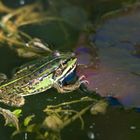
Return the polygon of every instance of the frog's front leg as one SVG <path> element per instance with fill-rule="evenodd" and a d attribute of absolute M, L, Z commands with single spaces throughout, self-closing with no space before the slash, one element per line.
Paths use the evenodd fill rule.
<path fill-rule="evenodd" d="M 90 83 L 88 81 L 83 79 L 84 77 L 85 79 L 85 76 L 81 76 L 74 84 L 70 84 L 65 86 L 62 86 L 59 84 L 58 83 L 54 84 L 54 88 L 56 88 L 59 93 L 64 93 L 71 92 L 79 88 L 82 83 L 88 83 L 86 84 Z"/>

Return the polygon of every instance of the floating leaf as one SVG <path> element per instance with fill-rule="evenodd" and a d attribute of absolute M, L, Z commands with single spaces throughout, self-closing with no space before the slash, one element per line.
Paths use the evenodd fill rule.
<path fill-rule="evenodd" d="M 93 36 L 95 43 L 96 47 L 98 50 L 99 65 L 95 69 L 95 67 L 86 68 L 80 71 L 79 70 L 79 75 L 84 74 L 89 82 L 88 89 L 94 91 L 95 91 L 102 96 L 107 97 L 109 96 L 117 98 L 120 102 L 122 104 L 127 107 L 140 107 L 140 75 L 139 77 L 140 69 L 139 47 L 140 41 L 139 37 L 140 35 L 140 31 L 139 33 L 140 27 L 140 14 L 139 5 L 136 9 L 136 7 L 132 8 L 132 10 L 127 9 L 129 10 L 124 11 L 115 17 L 116 16 L 109 18 L 111 19 L 104 19 L 104 23 L 97 29 L 95 36 Z M 86 59 L 86 58 L 84 56 L 83 54 L 83 58 Z M 89 64 L 91 60 L 89 58 Z"/>

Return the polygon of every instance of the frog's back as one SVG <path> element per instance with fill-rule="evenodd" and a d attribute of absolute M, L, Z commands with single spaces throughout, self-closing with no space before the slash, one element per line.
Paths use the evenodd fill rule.
<path fill-rule="evenodd" d="M 40 69 L 44 67 L 44 66 L 48 67 L 51 62 L 55 61 L 55 59 L 59 59 L 58 57 L 56 58 L 52 55 L 50 55 L 48 56 L 39 58 L 39 59 L 29 62 L 26 64 L 19 67 L 15 72 L 13 76 L 14 79 L 27 75 L 29 75 L 29 73 L 33 73 L 36 69 L 37 72 L 39 68 Z"/>
<path fill-rule="evenodd" d="M 31 95 L 42 91 L 42 89 L 41 84 L 45 82 L 46 82 L 46 88 L 52 87 L 49 85 L 52 84 L 51 77 L 50 79 L 48 78 L 44 79 L 47 81 L 42 81 L 43 77 L 47 77 L 48 75 L 52 76 L 53 70 L 54 72 L 57 67 L 58 69 L 59 63 L 61 59 L 60 57 L 54 57 L 53 55 L 49 55 L 51 56 L 44 57 L 34 61 L 30 62 L 27 64 L 20 67 L 19 71 L 18 71 L 14 74 L 13 78 L 4 83 L 0 86 L 0 89 L 5 96 L 7 96 L 10 94 L 17 94 L 25 96 L 27 95 Z"/>

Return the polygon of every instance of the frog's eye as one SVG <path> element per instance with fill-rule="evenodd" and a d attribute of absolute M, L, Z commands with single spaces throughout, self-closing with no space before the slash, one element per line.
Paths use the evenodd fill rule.
<path fill-rule="evenodd" d="M 62 70 L 59 68 L 58 68 L 55 73 L 55 76 L 58 76 L 62 74 Z"/>

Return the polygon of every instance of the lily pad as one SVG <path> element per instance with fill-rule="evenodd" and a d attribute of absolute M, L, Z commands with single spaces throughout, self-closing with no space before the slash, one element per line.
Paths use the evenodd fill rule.
<path fill-rule="evenodd" d="M 140 44 L 140 9 L 139 11 L 136 7 L 128 11 L 129 9 L 125 12 L 123 9 L 119 14 L 119 15 L 113 17 L 107 18 L 97 30 L 95 35 L 93 39 L 95 42 L 96 46 L 98 50 L 98 55 L 100 62 L 97 69 L 91 67 L 82 70 L 78 73 L 84 73 L 89 81 L 89 83 L 88 88 L 95 91 L 101 95 L 106 97 L 111 96 L 117 98 L 124 106 L 129 107 L 140 107 L 140 59 L 139 54 L 138 52 L 136 56 L 133 52 L 137 51 L 137 53 L 139 49 L 137 49 L 136 44 Z"/>

